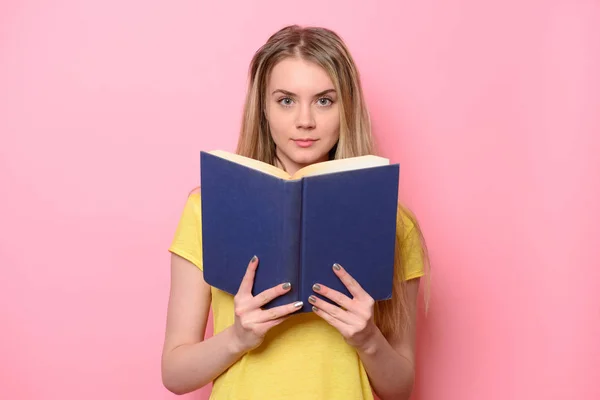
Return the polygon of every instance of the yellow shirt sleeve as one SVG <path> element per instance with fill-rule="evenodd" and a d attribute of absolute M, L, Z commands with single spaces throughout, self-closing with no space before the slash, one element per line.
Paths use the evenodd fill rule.
<path fill-rule="evenodd" d="M 201 197 L 198 191 L 189 195 L 185 204 L 170 247 L 169 251 L 186 259 L 195 265 L 203 271 L 202 258 L 202 242 L 201 209 Z M 424 262 L 421 244 L 417 229 L 409 216 L 399 209 L 397 216 L 397 223 L 398 229 L 402 229 L 403 241 L 401 249 L 402 264 L 404 269 L 404 275 L 406 280 L 413 279 L 424 275 Z"/>
<path fill-rule="evenodd" d="M 201 211 L 201 201 L 199 192 L 196 192 L 189 195 L 187 200 L 184 206 L 183 211 L 176 229 L 174 237 L 170 247 L 169 251 L 182 257 L 194 264 L 201 270 L 203 270 L 202 259 L 202 242 Z"/>
<path fill-rule="evenodd" d="M 404 271 L 405 280 L 408 280 L 424 276 L 425 271 L 423 247 L 418 230 L 409 215 L 408 215 L 399 208 L 397 219 L 398 229 L 403 229 L 403 240 L 401 248 L 401 258 Z"/>

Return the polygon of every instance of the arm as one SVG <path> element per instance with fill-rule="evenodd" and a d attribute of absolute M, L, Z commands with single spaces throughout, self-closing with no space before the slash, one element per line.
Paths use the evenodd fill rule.
<path fill-rule="evenodd" d="M 334 270 L 353 296 L 352 299 L 335 290 L 322 285 L 316 285 L 312 288 L 318 293 L 338 304 L 333 305 L 313 295 L 308 299 L 314 306 L 313 311 L 337 329 L 349 344 L 357 350 L 375 392 L 383 400 L 406 400 L 410 398 L 413 386 L 416 308 L 419 280 L 415 279 L 408 282 L 407 287 L 410 306 L 410 329 L 404 336 L 392 338 L 388 341 L 375 324 L 373 318 L 373 311 L 374 301 L 350 275 L 340 266 L 336 263 Z"/>
<path fill-rule="evenodd" d="M 393 399 L 397 400 L 409 399 L 412 392 L 414 380 L 414 362 L 416 327 L 416 309 L 419 279 L 410 280 L 407 284 L 407 292 L 410 308 L 410 326 L 403 336 L 393 337 L 387 340 L 377 328 L 372 337 L 362 347 L 357 349 L 359 355 L 364 365 L 374 390 L 382 400 Z"/>
<path fill-rule="evenodd" d="M 204 337 L 211 298 L 210 287 L 204 280 L 202 271 L 190 262 L 174 254 L 171 259 L 171 286 L 167 314 L 166 330 L 162 358 L 162 378 L 164 386 L 173 393 L 182 394 L 195 390 L 209 383 L 238 359 L 243 353 L 231 345 L 231 330 L 226 330 L 204 341 Z"/>
<path fill-rule="evenodd" d="M 200 388 L 212 381 L 227 369 L 245 353 L 261 343 L 267 331 L 284 320 L 286 315 L 297 310 L 297 305 L 284 305 L 264 312 L 260 307 L 273 299 L 287 292 L 290 288 L 282 285 L 268 289 L 253 298 L 251 291 L 258 260 L 254 259 L 249 263 L 246 274 L 234 299 L 236 314 L 234 325 L 204 341 L 204 337 L 211 298 L 210 287 L 204 280 L 202 271 L 187 260 L 173 254 L 171 260 L 171 286 L 167 314 L 167 320 L 161 367 L 163 384 L 170 391 L 177 394 L 184 394 Z"/>

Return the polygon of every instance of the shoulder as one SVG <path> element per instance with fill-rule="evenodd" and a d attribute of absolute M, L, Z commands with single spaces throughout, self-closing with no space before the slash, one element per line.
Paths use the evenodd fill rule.
<path fill-rule="evenodd" d="M 200 216 L 201 202 L 201 195 L 200 188 L 198 187 L 191 191 L 188 195 L 186 203 L 186 208 L 190 211 L 197 216 Z"/>
<path fill-rule="evenodd" d="M 191 201 L 199 202 L 201 198 L 201 192 L 200 187 L 196 187 L 196 188 L 189 192 L 188 195 L 188 202 Z"/>
<path fill-rule="evenodd" d="M 417 219 L 415 214 L 407 207 L 401 203 L 398 203 L 397 214 L 397 230 L 401 238 L 405 239 L 418 228 Z"/>
<path fill-rule="evenodd" d="M 200 225 L 201 211 L 201 200 L 200 191 L 197 189 L 192 190 L 194 191 L 188 192 L 187 197 L 184 202 L 183 209 L 180 218 L 180 224 L 179 228 L 190 227 L 196 225 Z"/>
<path fill-rule="evenodd" d="M 424 275 L 428 261 L 427 251 L 425 241 L 419 224 L 416 215 L 407 207 L 398 203 L 397 224 L 397 238 L 400 258 L 404 269 L 404 276 L 406 280 L 422 276 Z"/>

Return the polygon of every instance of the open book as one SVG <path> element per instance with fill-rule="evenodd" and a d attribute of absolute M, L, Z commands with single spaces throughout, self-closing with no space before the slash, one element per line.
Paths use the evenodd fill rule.
<path fill-rule="evenodd" d="M 312 285 L 318 282 L 351 296 L 332 270 L 333 263 L 340 263 L 376 301 L 391 298 L 393 277 L 398 191 L 399 164 L 390 164 L 388 159 L 371 155 L 316 163 L 301 169 L 292 176 L 272 165 L 225 151 L 217 150 L 209 152 L 201 151 L 201 206 L 204 278 L 210 285 L 234 295 L 237 291 L 248 264 L 254 254 L 260 258 L 253 289 L 254 295 L 273 286 L 287 282 L 291 282 L 292 290 L 263 307 L 268 308 L 300 300 L 305 304 L 300 312 L 310 311 L 311 307 L 307 300 L 312 293 Z"/>

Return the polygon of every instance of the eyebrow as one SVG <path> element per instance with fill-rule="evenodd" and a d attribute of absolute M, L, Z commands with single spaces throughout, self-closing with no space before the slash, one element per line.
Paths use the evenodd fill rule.
<path fill-rule="evenodd" d="M 295 93 L 285 90 L 281 89 L 277 89 L 273 91 L 272 94 L 279 92 L 285 95 L 293 97 L 298 95 L 295 94 Z M 315 97 L 319 97 L 332 92 L 336 93 L 335 89 L 331 88 L 323 91 L 316 94 Z"/>

